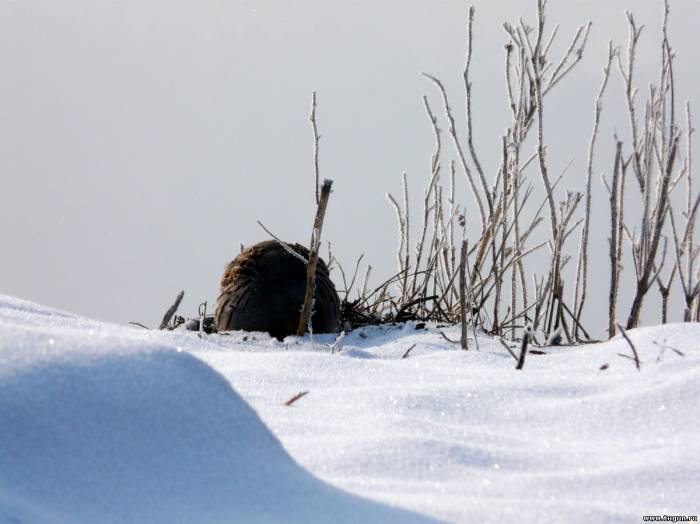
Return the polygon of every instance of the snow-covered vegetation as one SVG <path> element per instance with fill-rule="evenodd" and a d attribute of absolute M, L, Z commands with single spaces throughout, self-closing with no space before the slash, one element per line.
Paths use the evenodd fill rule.
<path fill-rule="evenodd" d="M 628 331 L 639 354 L 642 370 L 637 371 L 629 345 L 621 338 L 589 346 L 536 348 L 547 354 L 529 354 L 523 371 L 515 371 L 515 360 L 497 340 L 479 334 L 479 350 L 464 351 L 443 337 L 458 338 L 458 328 L 409 324 L 365 328 L 349 333 L 331 353 L 332 335 L 275 340 L 264 334 L 238 332 L 205 336 L 179 331 L 153 331 L 102 323 L 5 296 L 0 298 L 0 522 L 428 522 L 434 519 L 456 522 L 630 522 L 649 514 L 685 514 L 697 512 L 696 495 L 700 486 L 700 450 L 697 399 L 700 394 L 700 326 L 688 323 Z M 303 390 L 309 393 L 289 406 L 284 403 Z"/>

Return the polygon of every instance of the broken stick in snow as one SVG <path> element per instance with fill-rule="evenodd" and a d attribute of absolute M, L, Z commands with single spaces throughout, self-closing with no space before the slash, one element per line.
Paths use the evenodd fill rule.
<path fill-rule="evenodd" d="M 524 365 L 526 355 L 530 337 L 532 332 L 529 326 L 524 330 L 521 346 L 520 355 L 516 366 L 516 370 L 522 370 Z"/>
<path fill-rule="evenodd" d="M 177 310 L 184 296 L 184 289 L 177 296 L 175 301 L 166 312 L 161 323 L 159 327 L 160 330 L 163 330 L 167 328 L 170 321 Z"/>
<path fill-rule="evenodd" d="M 467 254 L 467 241 L 463 239 L 461 248 L 459 272 L 459 282 L 460 288 L 459 292 L 461 324 L 461 340 L 460 340 L 462 349 L 468 350 L 467 333 L 467 327 L 466 308 L 467 308 L 465 295 L 466 289 L 466 277 L 465 270 Z"/>
<path fill-rule="evenodd" d="M 402 359 L 404 359 L 408 357 L 411 351 L 415 348 L 417 344 L 415 343 L 409 347 L 405 352 L 402 357 Z"/>
<path fill-rule="evenodd" d="M 316 267 L 319 255 L 319 250 L 321 243 L 321 233 L 326 207 L 330 194 L 333 181 L 326 178 L 322 185 L 311 238 L 311 242 L 309 258 L 307 268 L 306 291 L 304 303 L 301 311 L 297 333 L 298 336 L 303 336 L 307 328 L 311 323 L 314 295 Z"/>
<path fill-rule="evenodd" d="M 290 406 L 300 399 L 307 395 L 310 391 L 301 391 L 292 397 L 283 404 L 286 406 Z"/>

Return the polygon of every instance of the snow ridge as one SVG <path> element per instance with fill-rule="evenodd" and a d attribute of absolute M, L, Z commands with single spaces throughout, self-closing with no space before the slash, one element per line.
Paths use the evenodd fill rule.
<path fill-rule="evenodd" d="M 162 335 L 97 323 L 0 296 L 0 516 L 0 522 L 180 523 L 239 522 L 433 522 L 429 518 L 356 497 L 320 481 L 297 465 L 255 413 L 221 376 L 200 360 L 168 343 L 168 339 L 189 338 L 190 345 L 196 343 L 196 337 Z M 161 342 L 146 341 L 160 336 Z"/>

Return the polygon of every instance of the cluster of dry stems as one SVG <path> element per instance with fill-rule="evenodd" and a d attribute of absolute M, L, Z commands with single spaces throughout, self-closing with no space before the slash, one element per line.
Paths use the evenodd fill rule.
<path fill-rule="evenodd" d="M 618 317 L 618 292 L 622 279 L 623 244 L 629 246 L 635 274 L 634 296 L 625 327 L 637 327 L 645 295 L 656 285 L 662 299 L 662 321 L 666 323 L 669 292 L 674 281 L 680 281 L 685 301 L 685 320 L 699 320 L 700 269 L 696 263 L 700 248 L 694 244 L 694 226 L 700 196 L 692 193 L 690 135 L 692 131 L 690 109 L 686 103 L 685 130 L 677 123 L 673 67 L 674 56 L 667 35 L 669 7 L 665 1 L 662 31 L 662 62 L 658 86 L 651 86 L 643 106 L 638 103 L 634 72 L 638 41 L 642 30 L 628 13 L 629 39 L 625 50 L 609 44 L 602 82 L 594 107 L 593 129 L 588 149 L 586 193 L 557 190 L 566 170 L 554 175 L 547 159 L 544 104 L 548 96 L 582 59 L 591 26 L 590 22 L 577 28 L 561 58 L 551 59 L 551 48 L 558 35 L 558 26 L 545 33 L 545 0 L 537 0 L 537 23 L 532 27 L 519 20 L 517 24 L 505 23 L 505 82 L 511 122 L 500 140 L 502 152 L 500 166 L 489 180 L 473 144 L 471 65 L 474 9 L 469 9 L 466 61 L 463 77 L 466 112 L 466 140 L 459 136 L 453 111 L 445 87 L 439 79 L 424 72 L 439 94 L 453 158 L 444 166 L 443 129 L 426 96 L 422 99 L 435 139 L 430 175 L 423 196 L 421 220 L 416 241 L 411 230 L 408 177 L 402 174 L 402 199 L 386 194 L 396 213 L 399 230 L 396 274 L 373 290 L 368 289 L 369 265 L 355 301 L 349 298 L 357 276 L 360 260 L 349 283 L 342 272 L 345 290 L 344 317 L 354 323 L 407 320 L 411 319 L 469 323 L 492 334 L 517 338 L 524 333 L 542 332 L 546 337 L 562 335 L 570 343 L 591 340 L 581 321 L 587 297 L 593 166 L 604 96 L 613 67 L 617 66 L 624 85 L 631 141 L 627 146 L 615 136 L 616 152 L 610 175 L 602 177 L 609 196 L 611 225 L 609 243 L 611 269 L 609 295 L 609 335 L 614 336 Z M 530 254 L 547 249 L 548 267 L 543 271 L 528 273 L 525 261 Z M 464 176 L 474 204 L 462 208 L 455 200 L 455 185 Z M 630 198 L 638 198 L 642 208 L 638 227 L 632 227 L 624 212 Z M 564 279 L 563 271 L 572 258 L 573 235 L 580 229 L 574 278 Z M 674 212 L 672 194 L 682 184 L 687 191 L 682 213 Z M 528 169 L 539 171 L 536 184 L 523 174 Z M 543 239 L 536 240 L 537 229 L 549 225 Z M 685 143 L 685 161 L 679 161 L 681 140 Z"/>

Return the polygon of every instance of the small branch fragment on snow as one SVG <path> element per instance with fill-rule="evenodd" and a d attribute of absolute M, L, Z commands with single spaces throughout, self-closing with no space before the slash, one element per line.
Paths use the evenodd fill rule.
<path fill-rule="evenodd" d="M 403 359 L 407 358 L 412 350 L 416 347 L 416 345 L 415 343 L 409 347 L 403 355 L 402 358 Z"/>
<path fill-rule="evenodd" d="M 145 329 L 151 329 L 146 326 L 138 322 L 130 321 L 129 324 L 135 325 L 141 327 Z"/>
<path fill-rule="evenodd" d="M 169 323 L 173 316 L 176 312 L 184 296 L 184 290 L 177 295 L 174 303 L 167 310 L 159 327 L 159 330 L 163 330 L 167 328 Z"/>
<path fill-rule="evenodd" d="M 525 358 L 527 353 L 527 349 L 531 333 L 531 329 L 529 327 L 524 330 L 520 353 L 516 367 L 516 370 L 520 370 L 523 369 Z"/>
<path fill-rule="evenodd" d="M 460 343 L 459 341 L 453 340 L 448 337 L 443 331 L 438 331 L 439 334 L 447 341 L 451 343 L 456 344 Z"/>
<path fill-rule="evenodd" d="M 310 392 L 308 391 L 301 391 L 292 397 L 283 404 L 286 406 L 290 406 L 294 404 L 297 401 L 305 396 Z"/>

